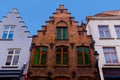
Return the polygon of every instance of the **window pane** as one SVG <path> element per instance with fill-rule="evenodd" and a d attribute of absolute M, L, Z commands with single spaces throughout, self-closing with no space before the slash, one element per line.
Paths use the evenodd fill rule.
<path fill-rule="evenodd" d="M 61 64 L 61 54 L 56 54 L 56 64 Z"/>
<path fill-rule="evenodd" d="M 106 38 L 110 38 L 110 34 L 107 30 L 105 33 L 106 34 Z"/>
<path fill-rule="evenodd" d="M 84 54 L 85 58 L 85 64 L 90 64 L 90 55 L 88 54 Z"/>
<path fill-rule="evenodd" d="M 11 30 L 8 36 L 8 39 L 12 39 L 13 37 L 14 32 L 12 31 Z"/>
<path fill-rule="evenodd" d="M 4 29 L 4 31 L 8 31 L 9 29 L 9 27 L 7 25 Z"/>
<path fill-rule="evenodd" d="M 78 54 L 78 64 L 83 64 L 83 58 L 82 54 Z"/>
<path fill-rule="evenodd" d="M 59 28 L 57 28 L 57 39 L 61 39 L 61 29 Z"/>
<path fill-rule="evenodd" d="M 63 52 L 68 52 L 68 48 L 67 47 L 63 47 Z"/>
<path fill-rule="evenodd" d="M 80 47 L 78 48 L 77 49 L 78 52 L 82 52 L 82 47 Z"/>
<path fill-rule="evenodd" d="M 116 33 L 118 38 L 120 38 L 120 26 L 115 26 Z"/>
<path fill-rule="evenodd" d="M 63 39 L 67 39 L 67 29 L 65 28 L 63 28 Z"/>
<path fill-rule="evenodd" d="M 46 47 L 42 47 L 42 52 L 46 52 L 47 50 L 47 48 Z"/>
<path fill-rule="evenodd" d="M 7 39 L 7 37 L 8 31 L 4 31 L 2 37 L 2 39 Z"/>
<path fill-rule="evenodd" d="M 38 54 L 40 52 L 40 48 L 36 48 L 36 53 Z"/>
<path fill-rule="evenodd" d="M 67 54 L 63 54 L 63 64 L 68 64 L 68 55 Z"/>
<path fill-rule="evenodd" d="M 7 53 L 9 54 L 13 54 L 13 50 L 11 50 Z"/>
<path fill-rule="evenodd" d="M 15 54 L 20 54 L 20 50 L 15 50 Z"/>
<path fill-rule="evenodd" d="M 40 56 L 39 54 L 35 54 L 34 60 L 34 64 L 39 64 L 39 60 Z"/>
<path fill-rule="evenodd" d="M 13 61 L 12 65 L 17 65 L 18 63 L 19 55 L 15 55 Z"/>
<path fill-rule="evenodd" d="M 10 30 L 10 31 L 14 31 L 15 27 L 11 27 Z"/>
<path fill-rule="evenodd" d="M 84 47 L 84 52 L 87 52 L 88 54 L 89 51 L 87 47 Z"/>
<path fill-rule="evenodd" d="M 118 63 L 117 57 L 116 54 L 111 54 L 113 63 Z"/>
<path fill-rule="evenodd" d="M 41 60 L 41 64 L 46 64 L 46 54 L 42 54 Z"/>
<path fill-rule="evenodd" d="M 106 63 L 111 63 L 110 57 L 109 54 L 105 54 L 105 57 Z"/>
<path fill-rule="evenodd" d="M 13 56 L 9 55 L 7 57 L 6 65 L 10 65 L 11 63 L 12 57 Z"/>
<path fill-rule="evenodd" d="M 57 52 L 61 52 L 61 47 L 57 47 L 56 50 Z"/>
<path fill-rule="evenodd" d="M 100 38 L 104 38 L 105 37 L 103 32 L 102 31 L 98 32 L 100 33 Z"/>

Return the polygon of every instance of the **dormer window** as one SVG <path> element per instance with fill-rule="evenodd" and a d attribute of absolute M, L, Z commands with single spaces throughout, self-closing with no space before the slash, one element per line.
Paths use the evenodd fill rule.
<path fill-rule="evenodd" d="M 3 30 L 2 40 L 3 39 L 13 39 L 14 32 L 15 28 L 15 26 L 5 26 Z"/>

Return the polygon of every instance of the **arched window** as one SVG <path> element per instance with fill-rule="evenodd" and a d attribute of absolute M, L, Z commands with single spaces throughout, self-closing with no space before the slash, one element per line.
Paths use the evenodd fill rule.
<path fill-rule="evenodd" d="M 35 65 L 39 64 L 44 65 L 46 64 L 47 50 L 47 47 L 36 47 L 35 50 L 34 59 L 34 63 Z"/>
<path fill-rule="evenodd" d="M 56 28 L 57 30 L 56 38 L 59 40 L 64 40 L 68 39 L 68 35 L 67 24 L 64 22 L 62 21 L 58 23 Z"/>
<path fill-rule="evenodd" d="M 68 47 L 56 47 L 56 64 L 60 65 L 59 64 L 67 65 L 68 63 Z"/>
<path fill-rule="evenodd" d="M 90 58 L 89 47 L 81 46 L 79 47 L 77 47 L 78 59 L 78 64 L 90 64 Z"/>

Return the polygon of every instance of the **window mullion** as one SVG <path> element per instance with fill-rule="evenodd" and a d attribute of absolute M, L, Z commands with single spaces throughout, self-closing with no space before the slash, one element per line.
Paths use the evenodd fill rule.
<path fill-rule="evenodd" d="M 59 29 L 61 30 L 61 39 L 63 39 L 63 28 Z"/>
<path fill-rule="evenodd" d="M 13 50 L 13 54 L 11 54 L 12 58 L 10 65 L 14 64 L 13 63 L 13 60 L 15 56 L 15 50 Z"/>
<path fill-rule="evenodd" d="M 7 36 L 6 38 L 7 40 L 10 32 L 10 25 L 9 28 L 7 32 Z"/>

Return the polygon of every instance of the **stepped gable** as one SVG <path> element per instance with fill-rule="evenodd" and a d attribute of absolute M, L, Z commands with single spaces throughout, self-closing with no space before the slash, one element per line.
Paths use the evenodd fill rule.
<path fill-rule="evenodd" d="M 12 12 L 8 12 L 8 15 L 7 16 L 3 16 L 1 23 L 0 21 L 0 26 L 9 25 L 16 25 L 18 28 L 19 26 L 23 28 L 24 32 L 24 33 L 28 35 L 29 38 L 30 36 L 29 37 L 30 33 L 27 29 L 27 25 L 26 27 L 25 24 L 23 20 L 22 19 L 22 18 L 19 13 L 17 9 L 18 8 L 12 8 Z"/>
<path fill-rule="evenodd" d="M 42 38 L 42 35 L 46 35 L 46 33 L 48 30 L 48 28 L 50 32 L 51 31 L 51 33 L 55 31 L 52 31 L 53 29 L 50 28 L 55 27 L 56 27 L 56 25 L 60 25 L 58 26 L 63 25 L 67 25 L 69 27 L 72 25 L 78 26 L 78 21 L 74 21 L 74 17 L 71 17 L 71 13 L 69 13 L 67 9 L 64 8 L 64 5 L 60 5 L 58 9 L 56 9 L 56 13 L 55 11 L 52 16 L 49 17 L 49 21 L 46 21 L 46 24 L 41 26 L 42 28 L 42 29 L 37 31 L 37 35 L 33 35 L 34 38 L 38 36 L 39 35 L 41 35 Z M 62 21 L 62 25 L 61 23 Z M 59 23 L 60 23 L 61 24 L 59 24 Z"/>
<path fill-rule="evenodd" d="M 99 17 L 100 15 L 100 17 L 104 16 L 108 17 L 106 16 L 120 16 L 120 10 L 115 10 L 113 11 L 108 11 L 96 14 L 97 15 L 94 15 Z"/>

